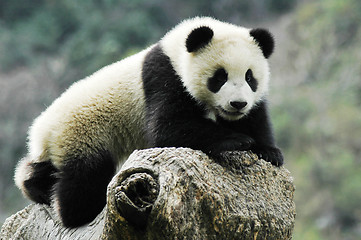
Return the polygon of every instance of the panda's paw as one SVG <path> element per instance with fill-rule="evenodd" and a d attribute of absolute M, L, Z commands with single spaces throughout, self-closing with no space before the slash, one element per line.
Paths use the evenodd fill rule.
<path fill-rule="evenodd" d="M 245 151 L 250 150 L 250 149 L 254 144 L 255 143 L 254 139 L 245 135 L 241 137 L 238 137 L 235 142 L 235 147 L 236 148 L 227 150 L 227 151 L 232 150 Z"/>
<path fill-rule="evenodd" d="M 283 155 L 280 149 L 276 147 L 271 146 L 267 146 L 265 147 L 258 147 L 251 150 L 254 152 L 259 156 L 259 158 L 263 159 L 268 162 L 269 162 L 273 165 L 277 166 L 278 167 L 282 166 L 284 161 L 283 159 Z"/>

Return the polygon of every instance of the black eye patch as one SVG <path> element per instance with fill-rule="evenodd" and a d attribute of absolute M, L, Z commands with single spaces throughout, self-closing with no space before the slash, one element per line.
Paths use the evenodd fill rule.
<path fill-rule="evenodd" d="M 255 92 L 257 91 L 258 83 L 256 79 L 254 78 L 253 73 L 251 69 L 248 69 L 245 75 L 245 79 L 248 84 L 254 93 Z"/>
<path fill-rule="evenodd" d="M 228 75 L 225 69 L 223 68 L 221 68 L 217 70 L 212 77 L 208 79 L 207 86 L 210 91 L 214 93 L 217 93 L 223 85 L 227 82 L 228 78 Z"/>

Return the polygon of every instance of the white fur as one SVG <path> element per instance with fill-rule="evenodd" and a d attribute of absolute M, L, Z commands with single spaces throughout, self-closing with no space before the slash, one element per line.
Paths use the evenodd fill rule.
<path fill-rule="evenodd" d="M 23 158 L 18 164 L 16 169 L 15 174 L 14 180 L 16 185 L 21 190 L 23 195 L 28 195 L 27 190 L 24 186 L 24 181 L 30 179 L 33 173 L 33 169 L 29 164 L 31 161 L 31 159 L 29 159 Z"/>
<path fill-rule="evenodd" d="M 145 122 L 143 85 L 141 77 L 142 64 L 145 56 L 151 48 L 108 66 L 88 77 L 75 83 L 36 119 L 30 129 L 28 141 L 29 155 L 21 160 L 16 169 L 15 178 L 16 185 L 26 194 L 22 183 L 32 175 L 29 164 L 34 162 L 51 161 L 57 169 L 64 164 L 64 158 L 67 153 L 75 153 L 84 157 L 94 155 L 94 149 L 105 149 L 111 152 L 119 162 L 134 150 L 145 147 L 143 128 Z M 241 117 L 228 115 L 219 110 L 233 111 L 229 104 L 230 101 L 247 101 L 248 106 L 244 112 L 246 114 L 250 107 L 257 103 L 267 92 L 269 77 L 269 67 L 260 49 L 249 34 L 249 29 L 225 23 L 209 18 L 195 18 L 183 22 L 170 31 L 161 41 L 165 54 L 169 56 L 174 67 L 189 92 L 194 98 L 207 104 L 209 112 L 205 117 L 216 121 L 216 114 L 230 120 L 235 120 Z M 190 54 L 186 51 L 185 42 L 187 37 L 191 31 L 200 26 L 208 26 L 214 30 L 214 36 L 209 46 L 195 53 Z M 219 67 L 223 67 L 228 71 L 229 81 L 215 94 L 209 91 L 206 86 L 207 81 Z M 259 82 L 258 89 L 254 94 L 245 81 L 245 73 L 250 67 L 255 77 Z"/>

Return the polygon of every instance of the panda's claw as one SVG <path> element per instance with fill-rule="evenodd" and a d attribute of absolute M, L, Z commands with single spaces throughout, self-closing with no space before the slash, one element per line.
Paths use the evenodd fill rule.
<path fill-rule="evenodd" d="M 278 167 L 282 166 L 284 161 L 283 156 L 283 155 L 280 149 L 276 147 L 258 147 L 251 150 L 254 152 L 258 155 L 259 158 L 271 163 L 273 165 Z"/>

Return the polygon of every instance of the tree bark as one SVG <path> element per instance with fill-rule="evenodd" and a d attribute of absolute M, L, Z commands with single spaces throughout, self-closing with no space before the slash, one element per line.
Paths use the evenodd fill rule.
<path fill-rule="evenodd" d="M 23 210 L 8 218 L 1 229 L 1 239 L 135 239 L 270 239 L 291 239 L 295 220 L 294 187 L 292 178 L 287 170 L 283 167 L 275 167 L 249 152 L 229 152 L 223 155 L 224 161 L 218 163 L 211 159 L 201 152 L 185 148 L 155 148 L 135 151 L 124 164 L 121 169 L 108 185 L 107 200 L 107 205 L 94 221 L 88 225 L 77 229 L 68 229 L 63 227 L 51 208 L 45 205 L 33 204 Z"/>

